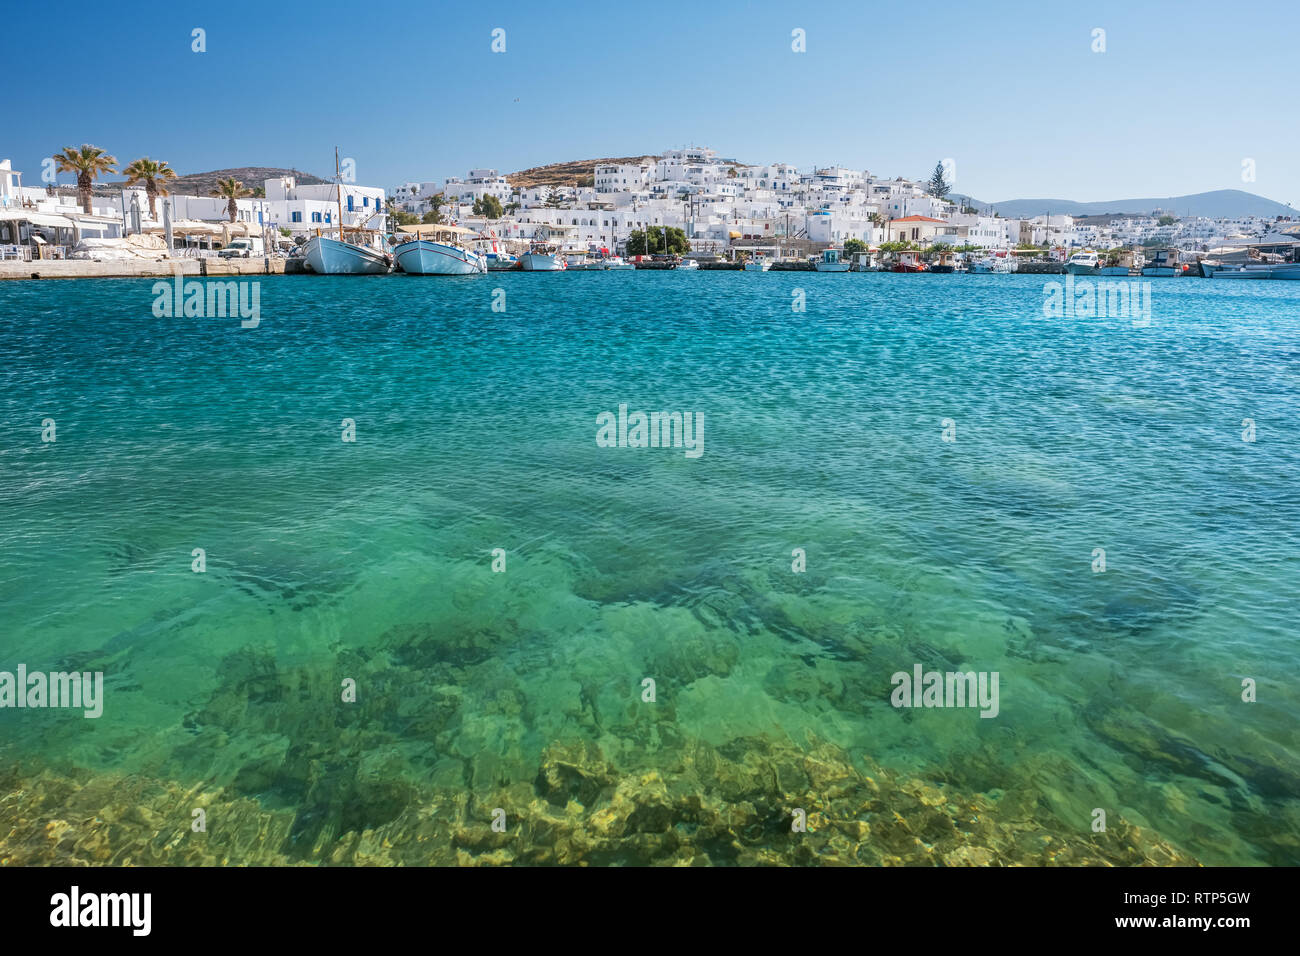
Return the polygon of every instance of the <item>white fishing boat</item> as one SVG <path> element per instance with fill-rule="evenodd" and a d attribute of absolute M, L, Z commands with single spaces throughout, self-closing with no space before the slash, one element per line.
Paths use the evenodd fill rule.
<path fill-rule="evenodd" d="M 688 271 L 699 270 L 699 263 L 693 259 L 685 258 L 680 262 L 678 263 L 677 270 L 679 271 L 684 270 Z"/>
<path fill-rule="evenodd" d="M 343 187 L 339 169 L 338 149 L 336 147 L 337 218 L 337 239 L 319 234 L 308 239 L 302 250 L 307 265 L 314 273 L 322 275 L 345 275 L 386 274 L 392 268 L 392 260 L 379 233 L 360 226 L 345 229 L 342 208 Z"/>
<path fill-rule="evenodd" d="M 601 268 L 605 271 L 618 271 L 635 270 L 635 265 L 618 256 L 610 256 L 600 260 Z"/>
<path fill-rule="evenodd" d="M 487 272 L 487 260 L 485 255 L 458 243 L 457 239 L 473 232 L 468 229 L 449 224 L 432 223 L 399 227 L 399 231 L 412 237 L 394 247 L 394 257 L 398 268 L 411 275 L 473 275 Z"/>
<path fill-rule="evenodd" d="M 821 258 L 815 261 L 814 266 L 817 272 L 849 272 L 850 263 L 841 259 L 840 249 L 829 248 L 822 251 Z"/>
<path fill-rule="evenodd" d="M 568 267 L 565 259 L 560 255 L 556 246 L 546 243 L 534 243 L 528 252 L 521 257 L 523 271 L 563 271 Z"/>
<path fill-rule="evenodd" d="M 745 262 L 744 267 L 744 271 L 751 272 L 765 272 L 770 270 L 772 263 L 772 259 L 760 258 L 754 258 Z"/>
<path fill-rule="evenodd" d="M 1100 256 L 1094 251 L 1088 250 L 1071 255 L 1066 264 L 1066 273 L 1076 275 L 1098 275 L 1100 270 Z"/>
<path fill-rule="evenodd" d="M 308 266 L 314 273 L 324 275 L 343 275 L 386 274 L 391 268 L 391 257 L 380 248 L 321 236 L 316 236 L 309 239 L 303 248 L 303 254 Z"/>

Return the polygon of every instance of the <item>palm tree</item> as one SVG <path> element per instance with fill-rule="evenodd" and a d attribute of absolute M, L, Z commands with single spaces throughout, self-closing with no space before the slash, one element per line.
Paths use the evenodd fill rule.
<path fill-rule="evenodd" d="M 92 213 L 91 201 L 93 180 L 101 175 L 112 172 L 116 172 L 117 160 L 100 149 L 89 144 L 83 144 L 79 149 L 75 147 L 66 147 L 62 153 L 55 155 L 58 171 L 73 172 L 77 174 L 77 189 L 84 213 L 88 215 Z"/>
<path fill-rule="evenodd" d="M 232 177 L 218 180 L 217 186 L 212 191 L 211 196 L 227 199 L 227 213 L 232 224 L 236 221 L 238 208 L 237 199 L 251 195 L 251 190 L 245 188 L 242 182 Z"/>
<path fill-rule="evenodd" d="M 150 217 L 157 220 L 156 200 L 158 195 L 169 195 L 168 189 L 158 181 L 176 180 L 177 175 L 166 161 L 154 161 L 146 157 L 134 161 L 122 170 L 127 177 L 127 184 L 131 185 L 141 182 L 145 184 L 150 210 Z"/>

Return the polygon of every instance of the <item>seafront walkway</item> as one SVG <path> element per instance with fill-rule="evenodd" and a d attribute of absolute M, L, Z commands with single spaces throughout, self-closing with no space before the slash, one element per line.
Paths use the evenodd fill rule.
<path fill-rule="evenodd" d="M 113 277 L 161 277 L 174 276 L 177 266 L 183 276 L 215 276 L 280 274 L 301 271 L 303 261 L 272 257 L 258 258 L 199 259 L 183 258 L 150 260 L 97 261 L 91 260 L 45 260 L 0 262 L 0 279 L 108 278 Z"/>

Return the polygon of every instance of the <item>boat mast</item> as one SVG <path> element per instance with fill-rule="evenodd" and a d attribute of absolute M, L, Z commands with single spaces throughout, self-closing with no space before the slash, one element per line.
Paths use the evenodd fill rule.
<path fill-rule="evenodd" d="M 341 200 L 341 177 L 338 150 L 336 145 L 336 187 L 338 206 L 338 216 L 339 242 L 344 241 L 342 209 Z"/>

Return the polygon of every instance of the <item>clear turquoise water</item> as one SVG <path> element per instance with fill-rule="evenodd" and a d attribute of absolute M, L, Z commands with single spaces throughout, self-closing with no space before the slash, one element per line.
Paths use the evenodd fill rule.
<path fill-rule="evenodd" d="M 428 779 L 463 788 L 531 781 L 548 744 L 577 736 L 636 763 L 699 741 L 823 739 L 899 772 L 985 794 L 1027 784 L 1062 830 L 1087 832 L 1095 806 L 1144 827 L 1206 863 L 1300 863 L 1300 723 L 1294 610 L 1300 605 L 1300 329 L 1300 284 L 1154 280 L 1150 328 L 1122 319 L 1043 319 L 1044 277 L 669 273 L 498 274 L 474 279 L 262 277 L 260 328 L 225 319 L 154 319 L 150 280 L 0 283 L 0 669 L 89 666 L 106 672 L 105 716 L 96 722 L 51 711 L 0 711 L 0 762 L 86 774 L 140 775 L 236 791 L 272 807 L 331 805 L 330 778 L 268 778 L 265 765 L 295 766 L 303 740 L 336 741 L 339 725 L 363 735 L 347 757 L 417 786 Z M 891 708 L 889 675 L 913 666 L 1000 672 L 1000 714 Z M 596 415 L 619 406 L 702 413 L 706 453 L 596 447 Z M 359 717 L 338 717 L 338 680 L 359 676 Z M 666 715 L 647 744 L 637 713 L 650 705 Z M 430 698 L 451 702 L 426 726 L 420 709 Z M 657 679 L 659 704 L 641 704 L 641 680 Z M 1258 703 L 1241 702 L 1242 677 L 1258 681 Z M 791 549 L 807 549 L 807 573 L 791 573 Z M 507 572 L 491 573 L 492 548 L 507 550 Z M 191 549 L 206 549 L 207 573 L 191 572 Z M 357 442 L 341 442 L 341 419 L 356 419 Z M 57 421 L 57 442 L 40 441 L 45 417 Z M 791 311 L 793 289 L 806 290 L 807 312 Z M 1242 441 L 1242 419 L 1257 421 L 1257 441 Z M 941 441 L 942 419 L 956 421 L 956 442 Z M 506 290 L 506 312 L 492 311 L 493 288 Z M 1091 570 L 1096 547 L 1106 549 L 1106 573 Z"/>

